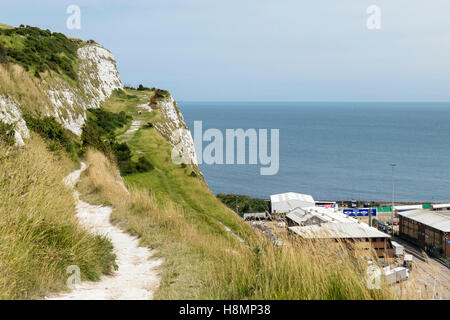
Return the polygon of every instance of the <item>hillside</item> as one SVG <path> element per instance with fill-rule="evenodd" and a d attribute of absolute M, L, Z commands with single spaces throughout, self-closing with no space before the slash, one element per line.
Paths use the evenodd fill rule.
<path fill-rule="evenodd" d="M 139 238 L 141 245 L 156 250 L 155 256 L 164 260 L 159 269 L 161 278 L 155 298 L 162 299 L 378 299 L 394 297 L 390 289 L 370 290 L 366 287 L 365 262 L 359 258 L 357 249 L 349 250 L 336 242 L 325 247 L 307 243 L 289 243 L 279 247 L 255 231 L 214 196 L 195 163 L 195 153 L 192 139 L 179 108 L 170 93 L 159 88 L 123 88 L 112 53 L 97 44 L 67 38 L 63 35 L 28 27 L 0 29 L 0 50 L 6 58 L 0 66 L 0 174 L 4 177 L 0 186 L 0 220 L 2 231 L 0 235 L 0 266 L 8 270 L 8 276 L 0 277 L 0 298 L 39 298 L 49 292 L 64 289 L 66 266 L 80 263 L 82 280 L 98 280 L 102 273 L 114 273 L 114 258 L 112 244 L 107 238 L 90 234 L 77 223 L 71 190 L 61 186 L 63 177 L 78 167 L 81 159 L 88 165 L 76 187 L 82 200 L 94 205 L 112 206 L 112 223 Z M 180 145 L 194 164 L 172 162 L 172 148 Z M 35 47 L 32 52 L 28 50 L 30 43 Z"/>

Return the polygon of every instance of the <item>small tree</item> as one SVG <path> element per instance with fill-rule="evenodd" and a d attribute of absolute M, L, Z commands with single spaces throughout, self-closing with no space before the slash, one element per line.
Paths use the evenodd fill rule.
<path fill-rule="evenodd" d="M 0 63 L 4 65 L 6 65 L 8 62 L 8 57 L 7 52 L 3 45 L 1 43 L 0 46 Z"/>
<path fill-rule="evenodd" d="M 2 123 L 4 122 L 0 121 L 0 140 L 1 140 L 8 145 L 12 146 L 13 145 L 15 144 L 15 136 L 14 125 L 10 124 Z"/>

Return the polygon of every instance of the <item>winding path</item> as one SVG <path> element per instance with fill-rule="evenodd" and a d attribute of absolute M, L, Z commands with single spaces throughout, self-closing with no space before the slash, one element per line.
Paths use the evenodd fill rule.
<path fill-rule="evenodd" d="M 123 135 L 119 136 L 119 139 L 127 141 L 128 140 L 132 138 L 137 131 L 141 128 L 145 121 L 133 120 L 130 127 Z"/>
<path fill-rule="evenodd" d="M 158 287 L 160 278 L 156 269 L 162 263 L 162 259 L 150 259 L 154 253 L 147 248 L 143 247 L 139 247 L 139 240 L 135 237 L 133 237 L 111 224 L 110 219 L 112 208 L 107 206 L 97 206 L 91 205 L 83 201 L 78 200 L 79 195 L 77 191 L 73 191 L 77 200 L 77 216 L 82 226 L 93 233 L 104 235 L 109 238 L 113 245 L 116 256 L 116 262 L 118 266 L 118 270 L 111 276 L 102 276 L 99 282 L 86 281 L 79 284 L 75 284 L 72 291 L 58 295 L 46 298 L 52 300 L 125 300 L 129 299 L 138 300 L 152 299 L 154 292 Z M 80 169 L 73 172 L 65 178 L 64 182 L 73 189 L 82 172 L 87 168 L 83 162 Z"/>

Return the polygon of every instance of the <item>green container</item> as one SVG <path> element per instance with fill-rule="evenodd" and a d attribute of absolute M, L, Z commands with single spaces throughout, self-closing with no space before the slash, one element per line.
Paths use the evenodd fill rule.
<path fill-rule="evenodd" d="M 431 209 L 432 207 L 432 205 L 430 204 L 423 204 L 422 207 L 424 209 Z"/>

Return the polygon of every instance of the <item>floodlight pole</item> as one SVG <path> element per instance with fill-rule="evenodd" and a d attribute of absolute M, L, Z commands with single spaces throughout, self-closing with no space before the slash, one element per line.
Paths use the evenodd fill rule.
<path fill-rule="evenodd" d="M 394 236 L 394 201 L 394 169 L 396 165 L 396 163 L 392 163 L 391 165 L 392 169 L 392 200 L 391 217 L 391 222 L 392 236 Z"/>

